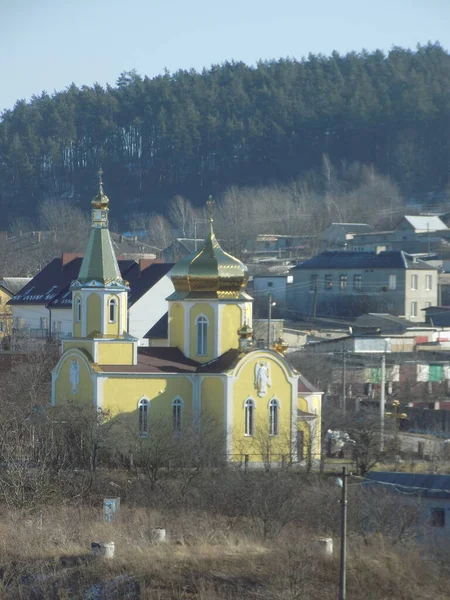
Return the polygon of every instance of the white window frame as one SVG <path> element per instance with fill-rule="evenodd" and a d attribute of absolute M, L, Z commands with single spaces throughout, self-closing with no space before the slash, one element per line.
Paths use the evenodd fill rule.
<path fill-rule="evenodd" d="M 179 433 L 181 432 L 183 416 L 184 403 L 181 397 L 177 396 L 172 402 L 172 427 L 174 433 Z"/>
<path fill-rule="evenodd" d="M 410 316 L 413 317 L 417 317 L 417 303 L 416 301 L 412 301 L 411 303 L 410 310 Z"/>
<path fill-rule="evenodd" d="M 269 436 L 279 436 L 279 426 L 280 404 L 276 398 L 272 398 L 269 403 Z"/>
<path fill-rule="evenodd" d="M 396 290 L 397 288 L 397 275 L 395 274 L 389 274 L 388 281 L 388 289 L 391 290 Z"/>
<path fill-rule="evenodd" d="M 432 291 L 432 276 L 431 274 L 427 274 L 426 276 L 425 274 L 425 287 L 426 291 Z"/>
<path fill-rule="evenodd" d="M 81 298 L 77 297 L 75 301 L 75 320 L 77 323 L 81 322 Z"/>
<path fill-rule="evenodd" d="M 416 274 L 412 274 L 411 277 L 411 290 L 413 291 L 417 291 L 418 287 L 418 275 Z"/>
<path fill-rule="evenodd" d="M 361 291 L 362 287 L 362 275 L 360 274 L 354 274 L 353 277 L 353 289 L 359 291 Z"/>
<path fill-rule="evenodd" d="M 339 279 L 339 288 L 340 290 L 344 290 L 347 289 L 348 282 L 348 278 L 347 274 L 340 274 Z"/>
<path fill-rule="evenodd" d="M 196 352 L 197 356 L 206 356 L 208 351 L 208 337 L 209 319 L 204 315 L 202 314 L 197 317 L 195 321 L 196 327 Z"/>
<path fill-rule="evenodd" d="M 118 303 L 117 298 L 113 297 L 109 299 L 108 304 L 108 320 L 110 324 L 118 322 L 117 321 L 117 313 Z M 113 312 L 113 318 L 111 318 L 111 309 Z"/>
<path fill-rule="evenodd" d="M 138 406 L 138 427 L 139 437 L 144 438 L 149 438 L 149 417 L 150 401 L 146 397 L 139 399 Z"/>
<path fill-rule="evenodd" d="M 250 437 L 254 436 L 255 432 L 255 419 L 256 405 L 255 401 L 251 398 L 247 398 L 244 403 L 244 434 L 246 437 Z"/>

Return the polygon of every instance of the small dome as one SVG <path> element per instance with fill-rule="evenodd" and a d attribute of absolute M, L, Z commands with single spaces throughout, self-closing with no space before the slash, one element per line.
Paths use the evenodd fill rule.
<path fill-rule="evenodd" d="M 177 292 L 187 294 L 195 293 L 196 296 L 206 295 L 221 298 L 237 298 L 248 281 L 248 273 L 247 268 L 241 261 L 227 253 L 222 249 L 216 239 L 213 228 L 213 219 L 210 213 L 210 232 L 205 240 L 203 248 L 198 252 L 178 261 L 173 267 L 171 275 L 173 284 Z M 211 198 L 208 202 L 208 209 L 212 210 L 212 201 Z"/>
<path fill-rule="evenodd" d="M 109 199 L 104 192 L 103 187 L 102 176 L 103 172 L 101 168 L 98 173 L 99 177 L 99 189 L 97 195 L 92 199 L 91 204 L 93 208 L 98 209 L 107 209 L 109 205 Z"/>

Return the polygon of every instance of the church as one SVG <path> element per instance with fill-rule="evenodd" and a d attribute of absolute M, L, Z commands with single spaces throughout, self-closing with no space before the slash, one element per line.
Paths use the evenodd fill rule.
<path fill-rule="evenodd" d="M 71 283 L 73 330 L 73 337 L 62 341 L 61 356 L 52 373 L 52 406 L 60 406 L 69 401 L 92 406 L 113 418 L 123 415 L 135 424 L 136 435 L 144 439 L 152 436 L 152 421 L 167 417 L 175 434 L 189 424 L 200 423 L 203 415 L 213 418 L 223 433 L 223 454 L 227 461 L 261 463 L 268 459 L 262 453 L 261 439 L 272 463 L 320 458 L 321 393 L 291 366 L 284 356 L 287 346 L 281 338 L 270 348 L 255 348 L 253 344 L 252 315 L 252 299 L 245 291 L 248 275 L 246 266 L 221 248 L 214 234 L 212 200 L 208 200 L 209 232 L 200 250 L 175 264 L 170 274 L 175 291 L 168 297 L 168 346 L 139 347 L 138 339 L 128 334 L 128 283 L 122 279 L 108 229 L 109 202 L 100 177 L 98 193 L 92 201 L 92 220 L 90 236 L 77 279 Z"/>

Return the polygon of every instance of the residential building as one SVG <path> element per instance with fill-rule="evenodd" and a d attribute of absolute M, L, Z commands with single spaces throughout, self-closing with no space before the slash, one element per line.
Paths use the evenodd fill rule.
<path fill-rule="evenodd" d="M 4 348 L 7 341 L 13 330 L 13 312 L 9 302 L 15 293 L 20 291 L 20 289 L 30 281 L 30 278 L 5 277 L 0 279 L 0 338 Z"/>
<path fill-rule="evenodd" d="M 253 276 L 253 295 L 255 302 L 255 313 L 262 316 L 266 316 L 268 308 L 268 295 L 271 294 L 272 302 L 276 302 L 276 314 L 284 316 L 289 285 L 292 284 L 293 277 L 289 272 L 285 274 L 266 273 Z"/>
<path fill-rule="evenodd" d="M 15 331 L 43 339 L 49 336 L 60 338 L 71 337 L 73 333 L 71 282 L 77 277 L 83 260 L 82 256 L 74 254 L 64 254 L 59 258 L 53 259 L 17 294 L 9 301 L 13 314 Z M 140 340 L 141 344 L 146 345 L 145 337 L 150 328 L 158 322 L 167 311 L 166 299 L 174 290 L 169 274 L 173 264 L 144 259 L 138 260 L 118 260 L 119 268 L 123 277 L 129 284 L 128 303 L 129 332 Z"/>
<path fill-rule="evenodd" d="M 437 285 L 437 269 L 420 260 L 399 251 L 389 251 L 377 253 L 344 251 L 330 251 L 321 254 L 294 267 L 290 272 L 293 276 L 293 281 L 288 291 L 288 309 L 302 316 L 330 316 L 353 317 L 370 312 L 391 314 L 405 317 L 414 322 L 424 321 L 423 309 L 437 303 L 438 294 Z"/>
<path fill-rule="evenodd" d="M 332 223 L 329 227 L 322 232 L 320 236 L 323 248 L 338 249 L 347 247 L 349 241 L 356 234 L 370 233 L 374 231 L 373 227 L 364 223 Z"/>
<path fill-rule="evenodd" d="M 415 473 L 383 472 L 374 471 L 367 474 L 361 488 L 362 493 L 366 502 L 373 501 L 374 506 L 384 499 L 387 494 L 394 494 L 399 512 L 409 511 L 413 510 L 417 512 L 417 519 L 415 523 L 415 530 L 418 541 L 436 556 L 441 550 L 446 557 L 450 548 L 450 475 Z"/>
<path fill-rule="evenodd" d="M 252 343 L 252 299 L 244 290 L 249 275 L 243 263 L 222 250 L 214 235 L 211 200 L 207 202 L 210 212 L 210 231 L 197 254 L 177 261 L 171 272 L 174 291 L 168 298 L 168 346 L 138 347 L 138 339 L 129 333 L 127 314 L 129 287 L 120 270 L 109 240 L 108 221 L 109 203 L 100 180 L 98 195 L 92 201 L 92 228 L 87 250 L 70 288 L 72 299 L 73 339 L 62 339 L 62 354 L 52 374 L 52 404 L 59 407 L 69 400 L 101 409 L 145 442 L 162 417 L 168 419 L 175 434 L 192 425 L 198 425 L 205 413 L 213 417 L 223 436 L 223 441 L 218 441 L 222 455 L 226 460 L 240 463 L 246 458 L 254 465 L 262 464 L 264 460 L 276 463 L 298 459 L 310 451 L 315 461 L 320 455 L 321 393 L 305 383 L 284 357 L 284 344 L 278 343 L 273 348 L 255 348 Z M 257 444 L 261 435 L 266 435 L 270 447 L 270 455 Z"/>

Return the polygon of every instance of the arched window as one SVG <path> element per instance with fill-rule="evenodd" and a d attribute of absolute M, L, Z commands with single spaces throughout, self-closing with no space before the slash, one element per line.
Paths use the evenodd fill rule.
<path fill-rule="evenodd" d="M 138 406 L 138 421 L 139 437 L 148 437 L 149 431 L 149 401 L 146 399 L 140 399 Z"/>
<path fill-rule="evenodd" d="M 205 316 L 201 315 L 196 319 L 197 335 L 197 355 L 202 356 L 207 355 L 207 343 L 208 321 Z"/>
<path fill-rule="evenodd" d="M 113 298 L 109 300 L 109 321 L 110 323 L 114 323 L 116 322 L 117 314 L 117 299 Z"/>
<path fill-rule="evenodd" d="M 245 436 L 253 436 L 254 434 L 255 409 L 255 404 L 253 400 L 247 399 L 245 402 L 244 406 L 245 430 Z"/>
<path fill-rule="evenodd" d="M 176 433 L 181 431 L 182 416 L 183 402 L 180 398 L 176 398 L 172 404 L 173 418 L 173 431 Z"/>
<path fill-rule="evenodd" d="M 75 316 L 76 322 L 81 322 L 81 300 L 78 296 L 75 301 Z"/>
<path fill-rule="evenodd" d="M 274 399 L 269 402 L 269 431 L 270 435 L 274 436 L 279 434 L 279 402 Z"/>

